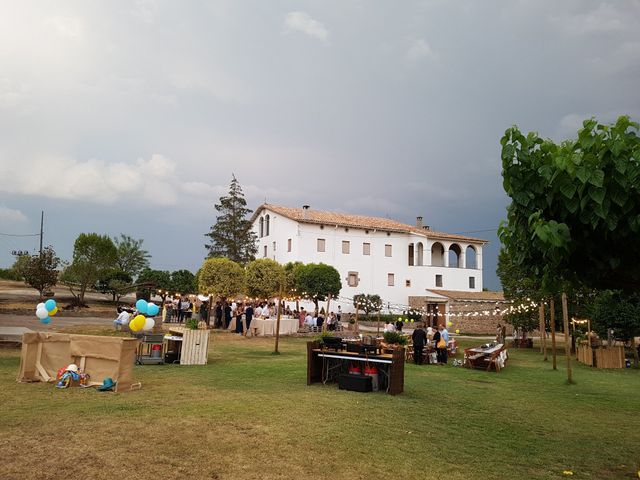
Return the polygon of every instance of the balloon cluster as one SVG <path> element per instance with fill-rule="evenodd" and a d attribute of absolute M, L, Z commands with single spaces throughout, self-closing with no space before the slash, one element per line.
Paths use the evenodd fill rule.
<path fill-rule="evenodd" d="M 141 330 L 146 331 L 152 330 L 155 324 L 153 317 L 159 313 L 159 307 L 153 303 L 141 299 L 136 302 L 136 309 L 138 313 L 129 323 L 130 331 L 137 332 Z M 148 314 L 148 318 L 144 316 Z"/>
<path fill-rule="evenodd" d="M 50 324 L 51 318 L 49 317 L 55 316 L 58 311 L 56 302 L 52 299 L 49 299 L 36 305 L 36 316 L 40 319 L 41 323 L 46 324 Z"/>

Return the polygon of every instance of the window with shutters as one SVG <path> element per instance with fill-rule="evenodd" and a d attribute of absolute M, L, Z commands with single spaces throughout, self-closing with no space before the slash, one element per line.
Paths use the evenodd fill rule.
<path fill-rule="evenodd" d="M 386 244 L 385 247 L 385 257 L 392 257 L 392 245 L 390 244 Z"/>
<path fill-rule="evenodd" d="M 348 241 L 342 241 L 342 253 L 345 254 L 349 254 L 350 252 L 350 242 Z"/>
<path fill-rule="evenodd" d="M 392 273 L 388 273 L 388 286 L 394 286 L 394 274 Z"/>
<path fill-rule="evenodd" d="M 348 272 L 347 282 L 349 287 L 357 287 L 359 282 L 358 273 L 359 272 Z"/>
<path fill-rule="evenodd" d="M 371 245 L 370 243 L 365 243 L 367 242 L 363 243 L 363 255 L 370 255 Z"/>
<path fill-rule="evenodd" d="M 325 252 L 325 239 L 318 238 L 317 241 L 317 252 Z"/>

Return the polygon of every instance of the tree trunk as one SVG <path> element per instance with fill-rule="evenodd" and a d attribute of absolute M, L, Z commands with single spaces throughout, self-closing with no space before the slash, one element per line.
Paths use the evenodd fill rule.
<path fill-rule="evenodd" d="M 567 380 L 569 384 L 573 383 L 572 378 L 571 357 L 569 329 L 568 312 L 567 298 L 566 293 L 562 292 L 562 297 L 563 324 L 565 332 L 565 351 L 567 366 Z"/>
<path fill-rule="evenodd" d="M 354 330 L 356 334 L 359 332 L 358 314 L 358 308 L 356 308 L 355 311 L 355 319 Z"/>
<path fill-rule="evenodd" d="M 380 312 L 378 309 L 377 314 L 377 335 L 379 338 L 380 334 Z"/>
<path fill-rule="evenodd" d="M 326 317 L 323 323 L 322 329 L 324 333 L 325 332 L 327 328 L 327 321 L 329 317 L 329 313 L 331 296 L 330 293 L 327 297 L 327 309 L 325 313 L 325 317 Z"/>
<path fill-rule="evenodd" d="M 550 300 L 550 323 L 552 346 L 552 358 L 553 370 L 557 370 L 556 346 L 555 327 L 555 303 L 553 297 Z"/>
<path fill-rule="evenodd" d="M 278 300 L 278 307 L 277 314 L 275 338 L 275 349 L 274 353 L 279 354 L 279 330 L 281 317 L 280 298 L 281 298 L 283 294 L 282 289 L 281 289 Z"/>
<path fill-rule="evenodd" d="M 544 307 L 544 303 L 540 301 L 539 310 L 539 321 L 540 343 L 540 353 L 544 354 L 546 361 L 546 353 L 545 330 Z"/>

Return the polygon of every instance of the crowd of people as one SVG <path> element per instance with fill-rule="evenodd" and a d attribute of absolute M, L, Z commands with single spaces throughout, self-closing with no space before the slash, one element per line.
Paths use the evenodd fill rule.
<path fill-rule="evenodd" d="M 423 330 L 423 325 L 419 325 L 414 330 L 412 334 L 414 364 L 421 365 L 423 361 L 425 347 L 430 348 L 435 348 L 436 360 L 435 364 L 440 365 L 446 365 L 448 361 L 448 349 L 452 347 L 455 352 L 456 345 L 455 340 L 451 340 L 448 332 L 444 324 L 440 324 L 436 329 L 430 326 Z"/>

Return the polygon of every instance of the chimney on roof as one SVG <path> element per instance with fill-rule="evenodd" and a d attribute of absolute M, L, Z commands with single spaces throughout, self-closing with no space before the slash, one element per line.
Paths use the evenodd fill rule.
<path fill-rule="evenodd" d="M 427 231 L 431 230 L 430 229 L 430 226 L 428 225 L 424 225 L 422 228 Z"/>
<path fill-rule="evenodd" d="M 417 216 L 416 219 L 416 227 L 419 228 L 423 228 L 423 217 L 421 216 Z"/>
<path fill-rule="evenodd" d="M 308 218 L 308 211 L 310 208 L 310 206 L 308 205 L 303 205 L 303 218 L 306 219 Z"/>

